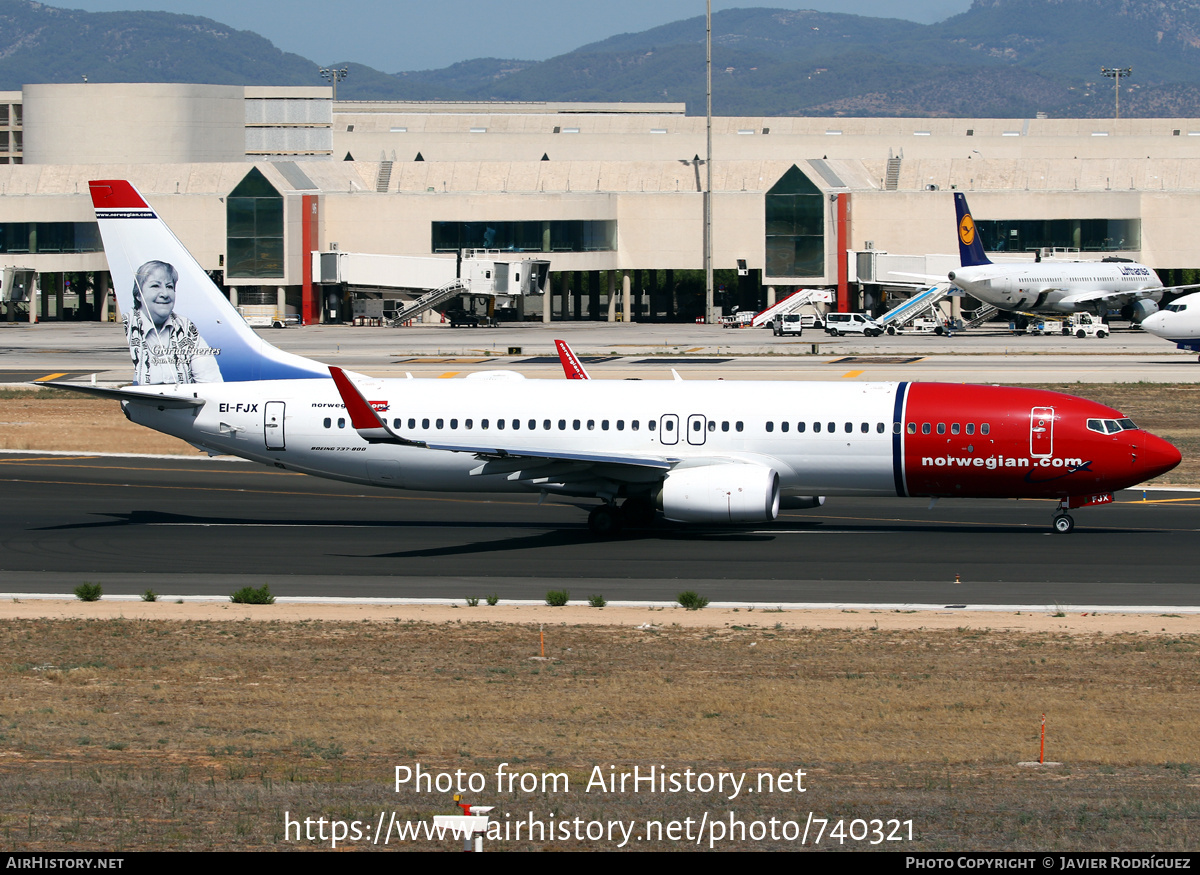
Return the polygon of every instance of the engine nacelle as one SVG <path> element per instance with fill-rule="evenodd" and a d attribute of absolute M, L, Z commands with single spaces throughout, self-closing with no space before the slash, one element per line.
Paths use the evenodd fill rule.
<path fill-rule="evenodd" d="M 780 505 L 780 482 L 778 472 L 768 467 L 752 464 L 715 464 L 674 470 L 666 476 L 659 494 L 659 503 L 667 519 L 679 522 L 728 523 L 770 522 L 777 517 Z"/>
<path fill-rule="evenodd" d="M 1148 299 L 1144 299 L 1128 305 L 1121 310 L 1122 317 L 1126 318 L 1135 324 L 1140 324 L 1145 318 L 1156 313 L 1160 309 L 1158 305 L 1155 301 Z"/>
<path fill-rule="evenodd" d="M 825 502 L 825 496 L 782 496 L 780 504 L 781 509 L 811 509 L 822 507 Z"/>

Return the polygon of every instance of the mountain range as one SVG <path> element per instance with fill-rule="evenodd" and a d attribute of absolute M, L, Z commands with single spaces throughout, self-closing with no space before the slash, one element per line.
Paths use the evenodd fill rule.
<path fill-rule="evenodd" d="M 1113 113 L 1113 83 L 1099 74 L 1102 66 L 1133 67 L 1134 75 L 1122 83 L 1121 115 L 1140 117 L 1200 117 L 1200 0 L 975 0 L 968 11 L 935 24 L 831 13 L 760 8 L 727 10 L 713 14 L 714 113 L 739 116 L 931 116 L 986 117 L 1107 117 Z M 0 89 L 16 90 L 26 83 L 95 81 L 278 85 L 321 85 L 316 62 L 279 50 L 265 38 L 200 17 L 154 12 L 87 13 L 21 0 L 0 0 Z M 475 59 L 437 70 L 388 73 L 342 59 L 350 74 L 339 86 L 339 98 L 351 100 L 496 100 L 684 102 L 690 115 L 704 113 L 705 22 L 702 16 L 601 40 L 547 60 Z"/>

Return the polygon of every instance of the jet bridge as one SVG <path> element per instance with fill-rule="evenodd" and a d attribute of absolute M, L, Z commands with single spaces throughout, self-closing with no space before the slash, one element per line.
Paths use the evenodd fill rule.
<path fill-rule="evenodd" d="M 459 257 L 394 256 L 336 251 L 312 252 L 314 279 L 324 285 L 339 285 L 356 295 L 356 310 L 363 309 L 363 315 L 382 316 L 393 325 L 405 323 L 460 296 L 490 298 L 489 309 L 512 307 L 517 297 L 545 294 L 548 287 L 550 264 L 549 260 L 525 258 L 514 260 L 495 250 L 468 250 Z"/>

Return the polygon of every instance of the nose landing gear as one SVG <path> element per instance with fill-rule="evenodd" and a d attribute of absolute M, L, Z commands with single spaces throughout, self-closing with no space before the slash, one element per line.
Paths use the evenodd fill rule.
<path fill-rule="evenodd" d="M 1067 534 L 1072 532 L 1074 528 L 1074 521 L 1072 516 L 1061 511 L 1054 516 L 1053 525 L 1055 532 L 1062 534 Z"/>

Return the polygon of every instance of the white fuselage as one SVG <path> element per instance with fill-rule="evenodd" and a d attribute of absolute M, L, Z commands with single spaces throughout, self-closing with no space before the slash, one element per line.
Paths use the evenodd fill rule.
<path fill-rule="evenodd" d="M 1143 290 L 1151 290 L 1148 294 L 1141 296 L 1157 302 L 1161 297 L 1162 284 L 1156 273 L 1146 266 L 1132 262 L 1054 262 L 1047 261 L 1016 264 L 989 264 L 957 268 L 948 275 L 955 285 L 982 302 L 1007 311 L 1058 313 L 1107 310 L 1107 297 L 1081 302 L 1064 300 L 1076 295 L 1103 292 L 1112 296 L 1131 295 Z"/>
<path fill-rule="evenodd" d="M 357 387 L 393 430 L 408 440 L 470 448 L 458 451 L 366 442 L 356 431 L 332 380 L 293 380 L 182 386 L 172 392 L 208 399 L 199 410 L 159 409 L 142 404 L 126 404 L 127 413 L 134 421 L 177 436 L 211 452 L 231 454 L 296 471 L 355 482 L 419 490 L 486 492 L 542 491 L 566 494 L 604 494 L 580 469 L 588 463 L 544 458 L 487 458 L 479 449 L 520 447 L 553 455 L 575 451 L 680 460 L 679 467 L 716 461 L 767 465 L 778 472 L 783 495 L 895 495 L 892 430 L 897 383 L 862 384 L 628 381 L 456 380 L 417 379 L 359 380 Z M 622 481 L 659 481 L 664 470 L 622 466 Z"/>
<path fill-rule="evenodd" d="M 1178 298 L 1165 308 L 1143 320 L 1141 326 L 1144 330 L 1176 344 L 1179 348 L 1200 351 L 1200 292 Z"/>

